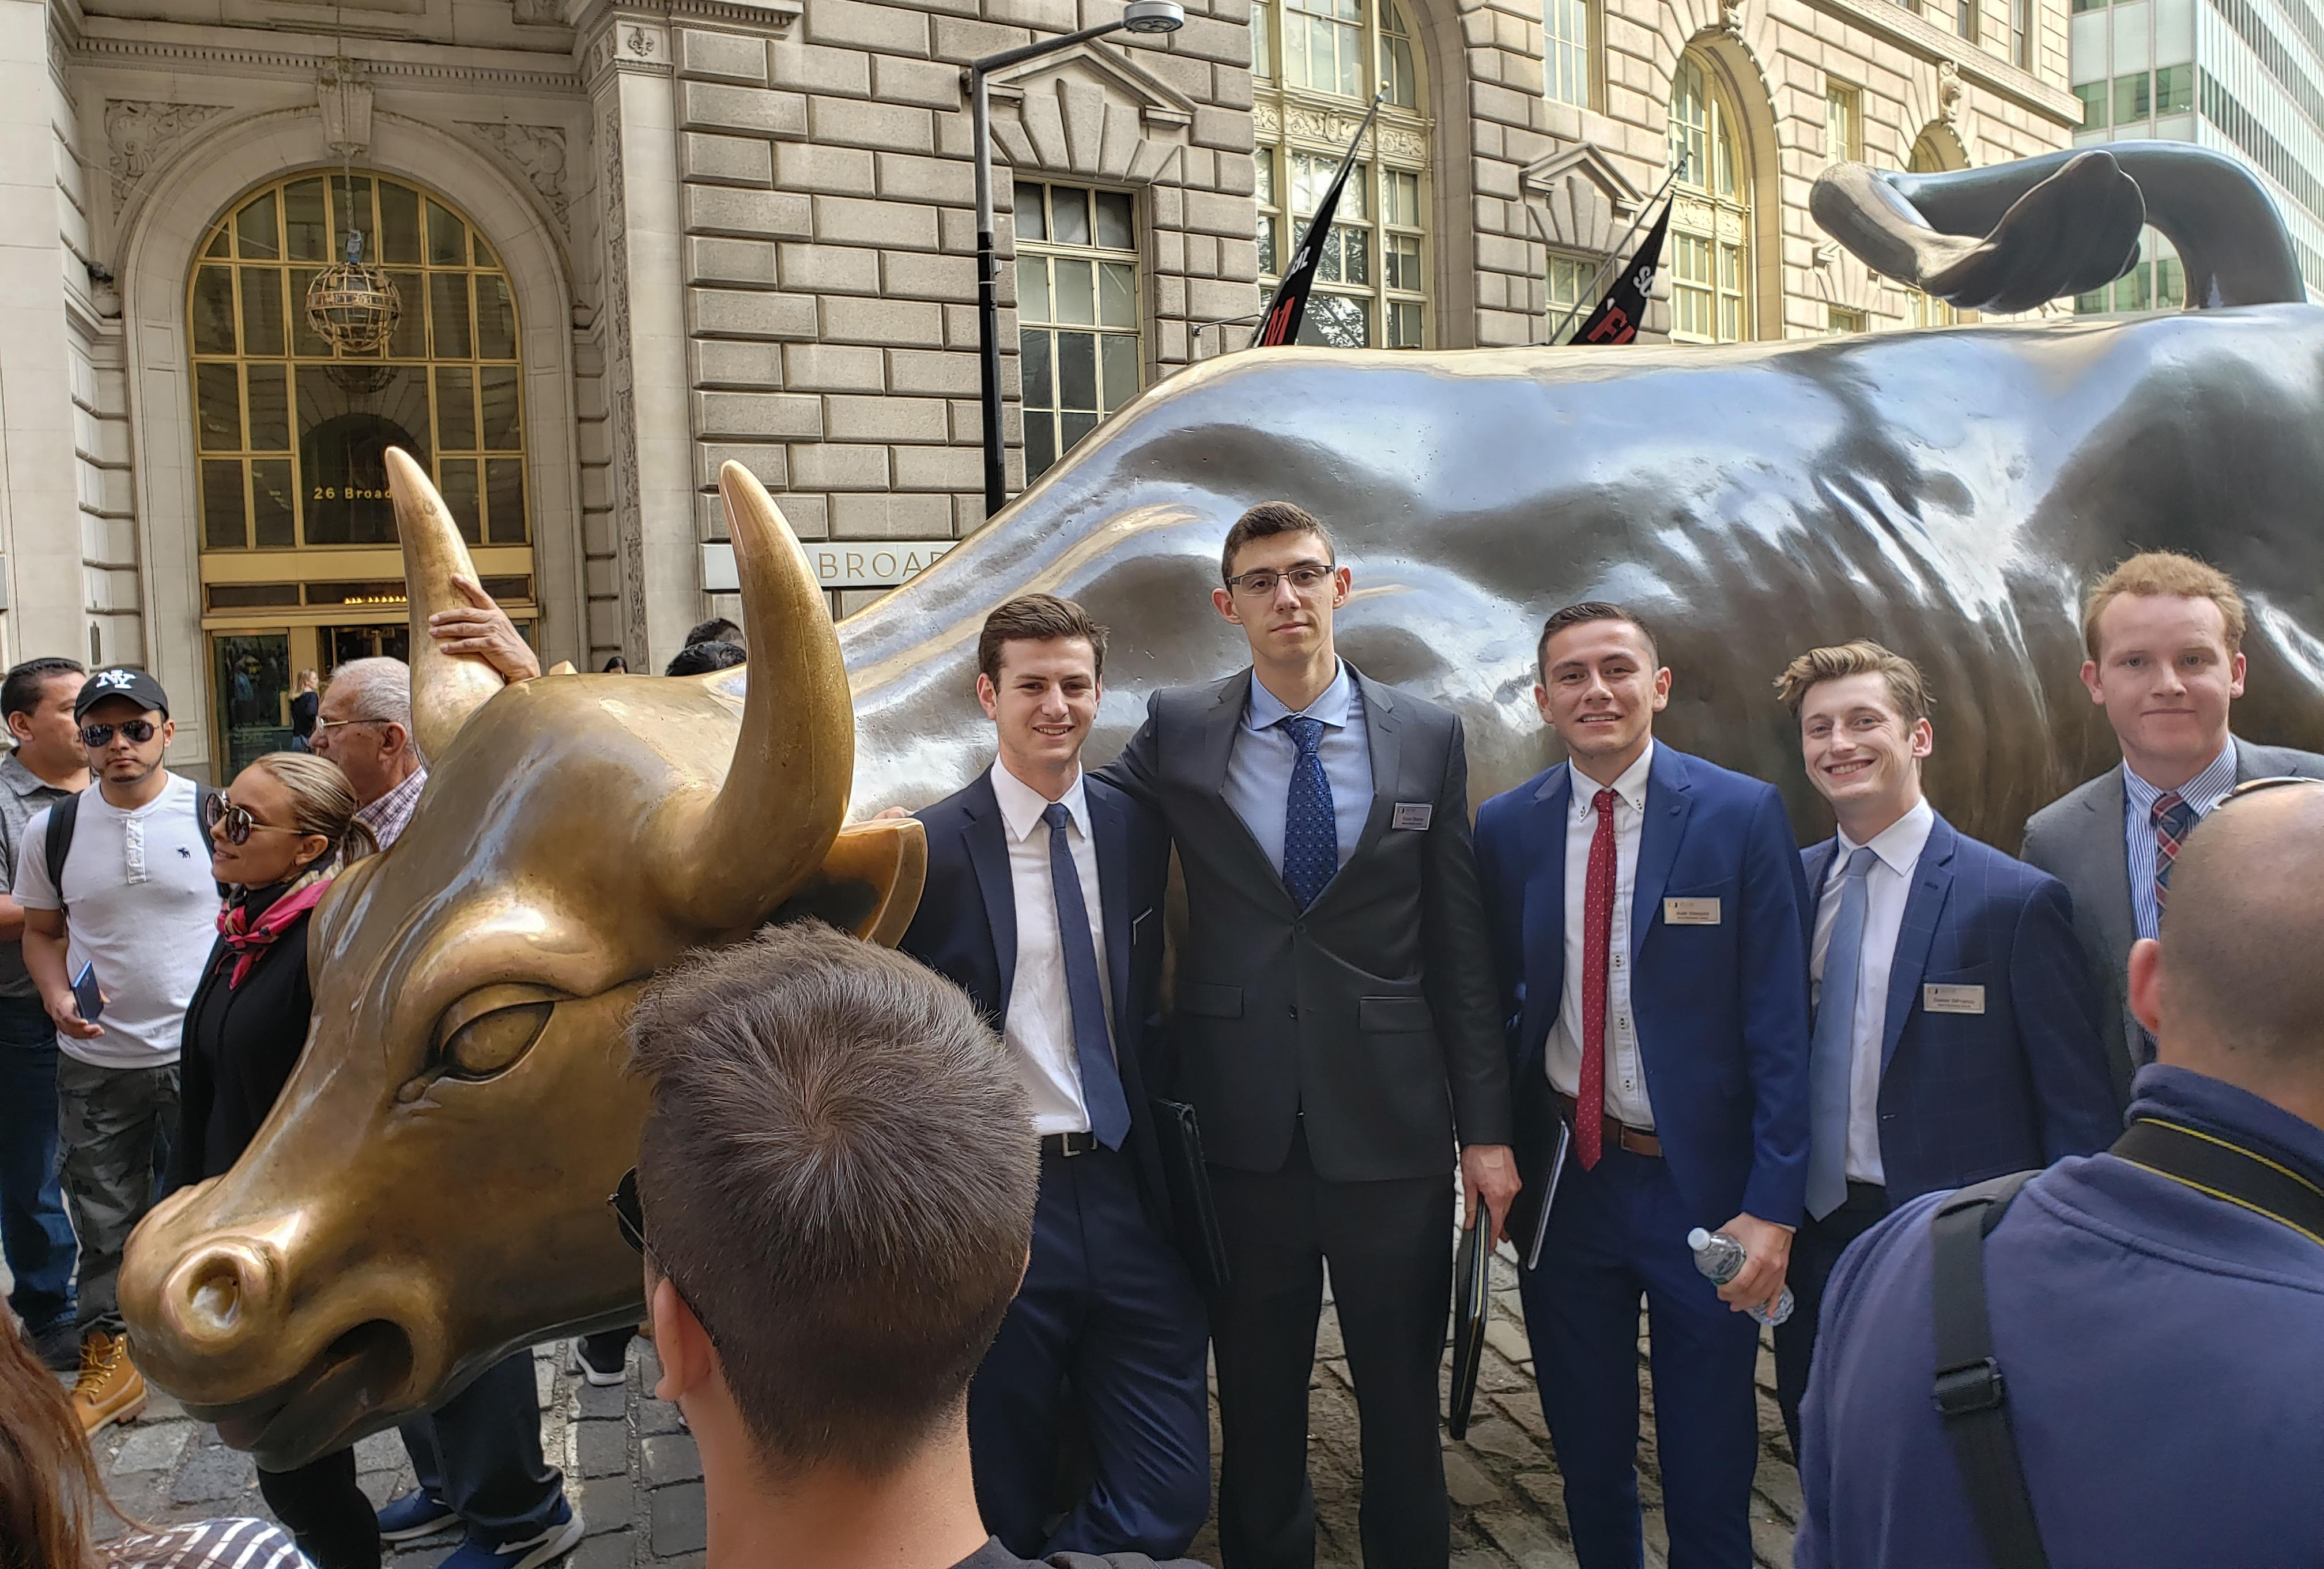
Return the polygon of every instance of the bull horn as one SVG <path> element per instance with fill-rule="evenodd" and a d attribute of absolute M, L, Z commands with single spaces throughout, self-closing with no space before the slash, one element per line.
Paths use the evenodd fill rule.
<path fill-rule="evenodd" d="M 665 818 L 654 864 L 670 903 L 705 928 L 729 929 L 757 922 L 826 857 L 844 817 L 853 774 L 853 715 L 851 692 L 832 618 L 807 558 L 770 496 L 751 472 L 730 460 L 721 469 L 719 483 L 735 558 L 748 651 L 742 725 L 725 781 L 714 798 L 685 804 Z M 706 678 L 730 690 L 733 671 Z"/>
<path fill-rule="evenodd" d="M 405 568 L 410 619 L 409 634 L 413 737 L 424 760 L 439 758 L 470 715 L 506 684 L 498 672 L 481 657 L 446 655 L 428 632 L 430 614 L 470 604 L 451 581 L 456 576 L 480 582 L 456 523 L 421 466 L 402 449 L 389 447 L 385 461 Z"/>

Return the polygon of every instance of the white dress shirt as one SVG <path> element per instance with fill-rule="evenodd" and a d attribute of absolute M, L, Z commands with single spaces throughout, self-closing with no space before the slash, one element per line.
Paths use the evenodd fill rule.
<path fill-rule="evenodd" d="M 1611 784 L 1617 798 L 1611 814 L 1616 850 L 1615 893 L 1610 918 L 1604 1051 L 1604 1111 L 1622 1123 L 1646 1131 L 1655 1126 L 1631 1008 L 1629 978 L 1635 955 L 1630 936 L 1634 888 L 1654 743 L 1650 741 L 1638 758 Z M 1582 1038 L 1586 885 L 1589 856 L 1597 828 L 1596 783 L 1576 770 L 1571 771 L 1572 796 L 1566 825 L 1564 892 L 1564 976 L 1560 1014 L 1547 1041 L 1546 1067 L 1553 1088 L 1578 1099 Z"/>
<path fill-rule="evenodd" d="M 1007 837 L 1017 928 L 1016 960 L 1002 1033 L 1020 1080 L 1028 1093 L 1037 1135 L 1092 1131 L 1084 1096 L 1050 864 L 1049 831 L 1042 817 L 1050 802 L 995 761 L 990 774 Z M 1100 978 L 1108 1003 L 1108 1041 L 1111 1041 L 1111 993 L 1099 872 L 1084 780 L 1078 773 L 1061 800 L 1071 817 L 1065 833 L 1079 879 Z"/>
<path fill-rule="evenodd" d="M 1866 906 L 1851 1035 L 1850 1094 L 1845 1169 L 1847 1179 L 1873 1184 L 1886 1183 L 1879 1142 L 1877 1108 L 1890 973 L 1914 870 L 1934 825 L 1935 813 L 1923 797 L 1909 812 L 1868 841 L 1876 859 L 1866 877 Z M 1825 963 L 1838 914 L 1846 863 L 1858 847 L 1842 829 L 1819 898 L 1811 959 L 1814 994 L 1820 1003 Z"/>

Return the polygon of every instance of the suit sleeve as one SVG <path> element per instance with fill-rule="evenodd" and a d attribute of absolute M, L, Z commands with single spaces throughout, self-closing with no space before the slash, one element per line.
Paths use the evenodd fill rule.
<path fill-rule="evenodd" d="M 2121 1131 L 2122 1112 L 2102 1034 L 2092 978 L 2074 928 L 2070 895 L 2060 881 L 2045 878 L 2024 907 L 2013 938 L 2010 970 L 2013 1007 L 2039 1112 L 2044 1158 L 2052 1162 L 2067 1156 L 2094 1154 L 2110 1145 Z"/>
<path fill-rule="evenodd" d="M 1469 819 L 1464 734 L 1458 717 L 1452 717 L 1447 740 L 1445 764 L 1425 846 L 1423 906 L 1425 990 L 1445 1058 L 1458 1142 L 1464 1146 L 1509 1144 L 1513 1135 L 1508 1063 L 1500 1028 L 1488 919 Z"/>
<path fill-rule="evenodd" d="M 1802 1220 L 1808 1151 L 1810 1028 L 1803 910 L 1807 896 L 1803 864 L 1778 794 L 1765 786 L 1748 830 L 1742 877 L 1741 986 L 1746 1061 L 1754 1094 L 1752 1168 L 1745 1190 L 1744 1213 L 1789 1227 Z"/>
<path fill-rule="evenodd" d="M 1146 810 L 1159 812 L 1157 727 L 1160 693 L 1149 696 L 1145 721 L 1115 760 L 1094 772 L 1094 777 L 1128 795 Z"/>
<path fill-rule="evenodd" d="M 1522 964 L 1521 897 L 1513 890 L 1507 838 L 1513 827 L 1505 804 L 1498 810 L 1490 801 L 1480 811 L 1475 830 L 1475 851 L 1489 934 L 1496 983 L 1496 1002 L 1505 1043 L 1514 1065 L 1517 1029 L 1525 1002 Z"/>

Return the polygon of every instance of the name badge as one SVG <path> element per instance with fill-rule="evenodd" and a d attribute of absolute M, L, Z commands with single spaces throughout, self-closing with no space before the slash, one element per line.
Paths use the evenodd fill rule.
<path fill-rule="evenodd" d="M 1393 808 L 1391 825 L 1394 829 L 1425 831 L 1430 827 L 1433 817 L 1433 805 L 1429 803 L 1396 803 Z"/>
<path fill-rule="evenodd" d="M 1721 922 L 1720 901 L 1718 898 L 1671 898 L 1664 900 L 1664 920 L 1667 926 L 1717 926 Z"/>
<path fill-rule="evenodd" d="M 1923 984 L 1923 1007 L 1928 1012 L 1974 1015 L 1982 1015 L 1987 1011 L 1985 985 L 1980 984 Z"/>

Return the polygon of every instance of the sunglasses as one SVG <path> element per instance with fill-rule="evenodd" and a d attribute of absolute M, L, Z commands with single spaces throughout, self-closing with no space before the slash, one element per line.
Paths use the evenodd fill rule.
<path fill-rule="evenodd" d="M 109 744 L 116 731 L 132 743 L 142 744 L 151 741 L 157 732 L 158 726 L 152 722 L 141 718 L 113 724 L 94 724 L 83 725 L 78 732 L 84 746 L 94 750 Z"/>
<path fill-rule="evenodd" d="M 657 1272 L 671 1285 L 714 1346 L 718 1345 L 718 1337 L 696 1304 L 658 1256 L 653 1253 L 647 1240 L 645 1222 L 639 1193 L 637 1168 L 628 1169 L 606 1201 L 623 1240 L 632 1250 L 652 1263 Z"/>
<path fill-rule="evenodd" d="M 223 822 L 226 841 L 237 846 L 246 844 L 254 831 L 297 833 L 297 828 L 277 826 L 261 822 L 246 808 L 232 804 L 225 792 L 221 791 L 207 798 L 204 808 L 206 826 L 215 831 Z"/>

